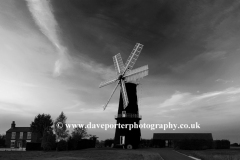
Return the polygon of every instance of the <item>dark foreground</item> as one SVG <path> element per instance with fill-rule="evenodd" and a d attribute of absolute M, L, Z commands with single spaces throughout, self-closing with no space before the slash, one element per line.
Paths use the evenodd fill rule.
<path fill-rule="evenodd" d="M 149 152 L 145 150 L 127 150 L 117 149 L 106 148 L 102 149 L 90 149 L 71 151 L 65 151 L 59 152 L 53 151 L 51 152 L 33 151 L 19 152 L 21 151 L 4 151 L 0 152 L 0 160 L 34 160 L 85 160 L 126 160 L 124 159 L 131 160 L 159 160 L 160 158 L 159 154 L 151 152 Z"/>
<path fill-rule="evenodd" d="M 220 149 L 216 150 L 212 149 L 208 150 L 179 150 L 179 152 L 184 153 L 184 154 L 196 157 L 202 160 L 240 160 L 240 147 L 236 147 L 238 148 L 224 149 Z"/>
<path fill-rule="evenodd" d="M 53 151 L 51 152 L 33 151 L 22 152 L 18 151 L 8 151 L 0 152 L 0 159 L 3 160 L 28 160 L 32 159 L 37 160 L 164 160 L 177 160 L 191 160 L 191 159 L 178 153 L 177 153 L 171 149 L 147 148 L 149 149 L 126 150 L 120 149 L 105 148 L 103 149 L 89 149 L 73 151 L 65 151 L 59 152 Z"/>
<path fill-rule="evenodd" d="M 187 156 L 180 154 L 172 149 L 168 148 L 150 148 L 131 150 L 116 149 L 108 148 L 103 148 L 99 149 L 95 148 L 94 149 L 90 149 L 71 151 L 66 151 L 58 152 L 54 151 L 50 152 L 34 151 L 28 151 L 24 152 L 16 151 L 0 151 L 0 160 L 58 160 L 194 160 Z M 216 150 L 194 151 L 188 151 L 178 150 L 182 153 L 199 158 L 202 160 L 240 160 L 240 150 L 234 150 Z M 231 154 L 231 157 L 227 156 Z"/>

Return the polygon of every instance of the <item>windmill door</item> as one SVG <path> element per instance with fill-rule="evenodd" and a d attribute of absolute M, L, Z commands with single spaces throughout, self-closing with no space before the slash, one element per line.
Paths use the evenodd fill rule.
<path fill-rule="evenodd" d="M 125 144 L 125 136 L 120 136 L 120 144 L 123 145 Z"/>

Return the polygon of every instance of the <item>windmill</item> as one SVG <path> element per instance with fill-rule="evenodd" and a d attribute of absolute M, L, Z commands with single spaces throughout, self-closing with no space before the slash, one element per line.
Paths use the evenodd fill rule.
<path fill-rule="evenodd" d="M 103 82 L 99 85 L 99 88 L 103 87 L 116 82 L 117 83 L 113 90 L 111 95 L 107 102 L 103 107 L 104 111 L 105 110 L 112 97 L 114 93 L 120 84 L 121 91 L 119 103 L 118 114 L 115 118 L 117 120 L 117 124 L 138 124 L 141 119 L 141 116 L 139 116 L 138 109 L 136 89 L 137 84 L 133 82 L 144 77 L 148 75 L 148 65 L 143 66 L 136 69 L 132 69 L 138 58 L 143 47 L 143 44 L 137 43 L 134 47 L 132 51 L 125 64 L 125 66 L 123 62 L 120 53 L 114 56 L 113 55 L 113 60 L 117 76 L 114 79 Z M 135 128 L 131 130 L 127 128 L 123 129 L 118 126 L 115 133 L 115 145 L 122 145 L 128 148 L 135 148 L 137 147 L 141 137 L 140 128 Z"/>

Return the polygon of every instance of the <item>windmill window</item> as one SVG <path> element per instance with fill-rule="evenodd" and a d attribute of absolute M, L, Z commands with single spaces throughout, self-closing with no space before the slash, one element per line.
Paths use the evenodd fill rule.
<path fill-rule="evenodd" d="M 126 117 L 126 111 L 122 111 L 122 117 Z"/>
<path fill-rule="evenodd" d="M 120 136 L 120 144 L 123 145 L 125 144 L 125 136 Z"/>

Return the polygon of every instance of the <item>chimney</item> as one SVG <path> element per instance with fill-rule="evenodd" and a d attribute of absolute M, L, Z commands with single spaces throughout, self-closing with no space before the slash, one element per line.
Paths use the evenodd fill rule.
<path fill-rule="evenodd" d="M 15 124 L 16 126 L 15 121 L 13 121 L 11 125 L 12 130 L 14 127 L 15 129 Z"/>

